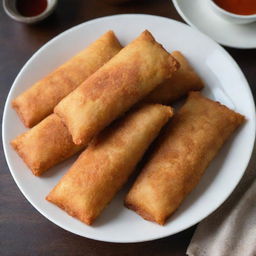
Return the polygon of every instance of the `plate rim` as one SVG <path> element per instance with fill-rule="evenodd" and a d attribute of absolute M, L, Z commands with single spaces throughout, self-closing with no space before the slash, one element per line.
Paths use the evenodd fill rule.
<path fill-rule="evenodd" d="M 248 50 L 252 49 L 256 49 L 256 45 L 251 47 L 249 46 L 239 46 L 231 44 L 228 44 L 215 40 L 208 35 L 206 34 L 202 31 L 195 25 L 194 24 L 187 16 L 182 10 L 178 2 L 180 1 L 178 0 L 172 0 L 172 2 L 176 10 L 183 20 L 190 26 L 204 34 L 209 37 L 213 40 L 219 44 L 223 45 L 223 46 L 232 48 L 237 49 L 248 49 Z"/>
<path fill-rule="evenodd" d="M 151 236 L 151 238 L 142 238 L 134 240 L 125 240 L 112 239 L 110 236 L 110 239 L 106 240 L 102 238 L 97 238 L 91 235 L 87 236 L 64 226 L 59 222 L 55 220 L 42 209 L 38 207 L 30 200 L 29 195 L 25 193 L 11 168 L 11 161 L 8 157 L 7 151 L 7 147 L 8 143 L 4 135 L 6 132 L 6 124 L 5 126 L 8 110 L 8 106 L 11 100 L 12 93 L 14 90 L 14 86 L 26 67 L 43 49 L 63 35 L 73 30 L 77 30 L 85 24 L 90 24 L 102 20 L 116 18 L 118 17 L 141 16 L 151 17 L 165 20 L 169 22 L 179 23 L 180 25 L 188 27 L 191 29 L 194 29 L 188 25 L 179 21 L 164 17 L 155 15 L 141 14 L 119 14 L 117 15 L 113 15 L 101 17 L 84 22 L 68 29 L 62 32 L 50 40 L 38 49 L 26 62 L 21 69 L 13 82 L 5 102 L 2 123 L 2 141 L 3 145 L 4 153 L 7 163 L 9 170 L 16 184 L 24 196 L 33 207 L 41 214 L 47 219 L 53 223 L 61 228 L 79 236 L 89 238 L 95 240 L 107 242 L 120 243 L 134 243 L 141 242 L 150 241 L 166 237 L 172 235 L 176 234 L 189 228 L 204 219 L 212 213 L 223 204 L 234 190 L 241 179 L 247 167 L 251 157 L 255 139 L 256 129 L 255 130 L 256 124 L 255 108 L 254 99 L 250 87 L 247 80 L 242 71 L 236 62 L 232 57 L 226 50 L 207 35 L 198 30 L 195 31 L 201 34 L 204 38 L 209 40 L 213 42 L 221 51 L 232 63 L 236 69 L 241 75 L 247 88 L 247 90 L 250 96 L 250 101 L 252 104 L 254 114 L 252 122 L 253 122 L 253 132 L 254 130 L 253 139 L 251 142 L 250 149 L 246 160 L 244 169 L 235 183 L 236 185 L 227 193 L 227 197 L 221 200 L 206 214 L 205 214 L 198 219 L 191 221 L 189 225 L 168 233 L 169 234 L 159 234 L 156 236 Z"/>

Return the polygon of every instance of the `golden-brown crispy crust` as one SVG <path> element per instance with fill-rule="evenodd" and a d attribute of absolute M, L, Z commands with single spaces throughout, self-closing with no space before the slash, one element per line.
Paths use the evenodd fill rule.
<path fill-rule="evenodd" d="M 41 80 L 36 83 L 31 87 L 13 100 L 12 105 L 15 110 L 26 127 L 32 127 L 54 111 L 53 109 L 57 103 L 72 91 L 100 67 L 115 55 L 122 47 L 112 31 L 108 31 L 96 41 Z"/>
<path fill-rule="evenodd" d="M 83 145 L 79 146 L 75 145 L 72 140 L 71 136 L 68 131 L 66 127 L 58 116 L 53 113 L 31 129 L 15 138 L 15 139 L 10 142 L 12 146 L 31 170 L 35 176 L 39 176 L 51 167 L 60 162 L 68 158 L 80 150 L 85 147 Z"/>
<path fill-rule="evenodd" d="M 186 102 L 173 118 L 163 137 L 160 138 L 149 160 L 145 166 L 126 197 L 125 203 L 130 208 L 134 210 L 144 218 L 163 225 L 169 216 L 177 209 L 184 199 L 193 189 L 198 183 L 208 165 L 218 152 L 224 143 L 234 131 L 238 127 L 244 122 L 245 117 L 229 109 L 225 106 L 204 97 L 198 92 L 191 92 Z"/>
<path fill-rule="evenodd" d="M 90 226 L 93 222 L 124 184 L 149 145 L 159 132 L 161 128 L 168 120 L 173 113 L 172 108 L 157 104 L 147 105 L 139 106 L 121 119 L 112 124 L 92 140 L 85 151 L 80 155 L 78 159 L 53 190 L 49 194 L 46 199 L 60 207 L 66 211 L 71 215 L 79 219 Z"/>
<path fill-rule="evenodd" d="M 105 127 L 145 96 L 164 80 L 172 75 L 172 74 L 178 67 L 178 62 L 167 52 L 163 48 L 160 44 L 156 42 L 151 34 L 146 30 L 136 39 L 124 48 L 107 63 L 90 77 L 74 91 L 60 102 L 55 108 L 54 112 L 61 117 L 67 126 L 72 136 L 74 143 L 78 144 L 83 143 L 87 143 Z"/>
<path fill-rule="evenodd" d="M 93 219 L 91 218 L 87 218 L 80 212 L 73 211 L 69 206 L 65 204 L 60 201 L 57 201 L 55 197 L 54 193 L 49 193 L 51 194 L 47 195 L 45 199 L 50 202 L 56 205 L 60 208 L 66 212 L 71 216 L 80 220 L 86 224 L 88 225 L 92 225 L 93 221 Z"/>
<path fill-rule="evenodd" d="M 161 222 L 161 220 L 159 220 L 158 223 L 154 216 L 149 213 L 151 212 L 147 212 L 149 211 L 143 209 L 142 207 L 138 206 L 131 202 L 130 204 L 129 199 L 127 199 L 124 203 L 125 206 L 129 209 L 134 211 L 144 218 L 146 220 L 157 223 L 161 225 L 164 225 L 164 222 Z"/>
<path fill-rule="evenodd" d="M 150 93 L 145 99 L 146 102 L 152 102 L 156 103 L 169 104 L 187 95 L 189 91 L 197 91 L 203 89 L 204 84 L 199 76 L 194 70 L 185 57 L 180 51 L 175 51 L 171 53 L 174 58 L 180 63 L 180 67 L 177 71 L 173 73 L 172 77 L 168 79 L 161 84 Z"/>

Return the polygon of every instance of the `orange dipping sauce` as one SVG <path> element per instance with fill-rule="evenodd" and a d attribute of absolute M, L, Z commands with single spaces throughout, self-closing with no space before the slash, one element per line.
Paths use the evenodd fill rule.
<path fill-rule="evenodd" d="M 215 3 L 220 7 L 229 12 L 240 15 L 249 15 L 256 14 L 256 0 L 214 0 Z"/>
<path fill-rule="evenodd" d="M 47 0 L 16 0 L 16 7 L 18 11 L 21 15 L 29 17 L 36 16 L 43 12 L 47 7 Z"/>

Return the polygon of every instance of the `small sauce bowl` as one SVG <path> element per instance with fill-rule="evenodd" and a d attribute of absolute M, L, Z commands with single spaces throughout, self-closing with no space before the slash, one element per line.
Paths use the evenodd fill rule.
<path fill-rule="evenodd" d="M 25 16 L 23 15 L 17 10 L 16 3 L 17 0 L 3 0 L 3 7 L 8 16 L 13 19 L 20 22 L 30 24 L 36 23 L 40 21 L 41 21 L 47 17 L 53 12 L 56 7 L 58 0 L 47 0 L 47 7 L 39 14 L 35 16 Z"/>
<path fill-rule="evenodd" d="M 240 15 L 232 13 L 228 11 L 227 11 L 219 6 L 212 0 L 208 0 L 212 10 L 218 15 L 228 21 L 232 23 L 239 24 L 244 24 L 251 23 L 256 21 L 256 14 L 248 15 Z"/>

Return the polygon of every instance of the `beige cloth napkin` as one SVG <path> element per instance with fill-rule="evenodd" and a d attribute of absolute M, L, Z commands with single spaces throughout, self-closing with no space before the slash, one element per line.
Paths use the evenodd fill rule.
<path fill-rule="evenodd" d="M 250 162 L 242 179 L 236 189 L 224 204 L 208 217 L 199 224 L 187 250 L 187 255 L 192 256 L 256 256 L 256 178 L 256 147 L 255 145 Z"/>

